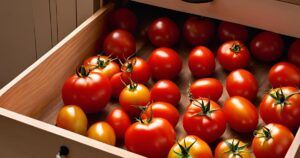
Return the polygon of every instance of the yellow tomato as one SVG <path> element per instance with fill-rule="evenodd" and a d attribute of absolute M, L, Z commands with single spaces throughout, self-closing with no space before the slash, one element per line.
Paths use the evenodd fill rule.
<path fill-rule="evenodd" d="M 102 142 L 107 144 L 114 145 L 115 145 L 116 141 L 116 135 L 112 127 L 106 122 L 98 122 L 94 124 L 88 129 L 87 136 L 91 138 Z"/>
<path fill-rule="evenodd" d="M 247 149 L 247 144 L 237 139 L 228 139 L 219 143 L 215 150 L 215 158 L 251 158 L 251 154 L 248 148 Z"/>

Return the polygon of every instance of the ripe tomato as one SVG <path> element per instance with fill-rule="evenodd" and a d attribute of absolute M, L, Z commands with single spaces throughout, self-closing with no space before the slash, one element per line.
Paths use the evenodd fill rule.
<path fill-rule="evenodd" d="M 111 126 L 114 130 L 117 138 L 122 139 L 124 138 L 126 130 L 128 129 L 131 124 L 130 118 L 124 110 L 120 108 L 116 108 L 110 112 L 106 118 L 107 123 L 111 125 Z"/>
<path fill-rule="evenodd" d="M 300 86 L 300 70 L 297 66 L 287 62 L 279 62 L 272 67 L 269 72 L 269 80 L 273 88 L 275 88 L 283 86 L 296 86 L 294 87 Z"/>
<path fill-rule="evenodd" d="M 217 58 L 219 62 L 224 69 L 229 71 L 233 71 L 240 68 L 244 68 L 249 64 L 250 58 L 250 54 L 247 48 L 242 42 L 238 41 L 228 41 L 226 42 L 220 46 L 217 52 Z"/>
<path fill-rule="evenodd" d="M 258 90 L 258 83 L 256 79 L 253 74 L 252 74 L 248 71 L 243 69 L 239 69 L 232 72 L 227 76 L 226 81 L 226 88 L 229 95 L 230 96 L 241 96 L 246 98 L 250 100 L 252 100 L 256 98 Z"/>
<path fill-rule="evenodd" d="M 300 39 L 298 39 L 294 41 L 289 48 L 288 53 L 288 61 L 298 66 L 299 68 L 300 66 Z"/>
<path fill-rule="evenodd" d="M 146 61 L 141 58 L 137 57 L 135 57 L 133 58 L 128 60 L 123 64 L 121 69 L 123 72 L 123 78 L 130 78 L 135 82 L 144 84 L 147 83 L 151 76 L 151 70 L 149 65 Z"/>
<path fill-rule="evenodd" d="M 127 58 L 135 53 L 136 49 L 136 45 L 135 40 L 131 33 L 121 29 L 118 29 L 111 32 L 111 33 L 107 35 L 104 41 L 103 46 L 104 53 L 107 55 L 111 55 L 113 57 L 117 57 L 122 60 Z"/>
<path fill-rule="evenodd" d="M 85 114 L 81 108 L 75 105 L 68 105 L 63 107 L 62 107 L 59 112 L 56 121 L 56 125 L 59 127 L 69 130 L 73 132 L 78 133 L 82 135 L 85 135 L 87 130 L 88 122 L 87 118 Z"/>
<path fill-rule="evenodd" d="M 133 33 L 136 31 L 137 25 L 137 18 L 134 12 L 129 9 L 125 8 L 121 8 L 112 12 L 109 19 L 109 23 L 112 29 L 123 29 L 129 32 Z"/>
<path fill-rule="evenodd" d="M 131 125 L 126 132 L 125 137 L 125 145 L 128 150 L 147 157 L 152 158 L 164 158 L 167 156 L 170 149 L 175 142 L 176 140 L 176 133 L 174 129 L 170 123 L 166 120 L 162 118 L 152 118 L 154 119 L 142 120 Z"/>
<path fill-rule="evenodd" d="M 218 31 L 218 36 L 221 42 L 225 42 L 233 40 L 237 40 L 242 42 L 246 42 L 248 38 L 248 30 L 246 26 L 241 25 L 229 22 L 223 21 L 222 21 L 219 26 Z"/>
<path fill-rule="evenodd" d="M 238 96 L 234 96 L 226 100 L 223 107 L 223 111 L 229 124 L 231 128 L 238 132 L 244 133 L 251 132 L 256 129 L 258 122 L 258 113 L 255 107 L 250 101 L 243 97 Z"/>
<path fill-rule="evenodd" d="M 181 98 L 181 94 L 180 90 L 175 83 L 169 80 L 160 80 L 154 84 L 152 88 L 150 93 L 151 95 L 151 100 L 157 102 L 155 101 L 160 101 L 167 102 L 175 106 L 179 103 Z"/>
<path fill-rule="evenodd" d="M 72 105 L 70 104 L 78 105 L 84 112 L 89 113 L 93 113 L 98 112 L 104 109 L 110 99 L 112 90 L 111 85 L 109 80 L 104 74 L 95 72 L 86 72 L 84 66 L 81 66 L 80 70 L 81 72 L 77 71 L 77 73 L 66 80 L 63 86 L 62 91 L 62 98 L 65 105 Z"/>
<path fill-rule="evenodd" d="M 282 39 L 281 36 L 275 33 L 271 32 L 266 32 L 266 31 L 260 33 L 253 38 L 250 44 L 251 52 L 254 57 L 259 60 L 265 62 L 272 62 L 277 60 L 282 56 L 283 52 L 282 53 L 284 44 Z"/>
<path fill-rule="evenodd" d="M 150 93 L 147 87 L 142 84 L 132 83 L 126 86 L 121 92 L 119 96 L 119 101 L 120 105 L 130 116 L 135 117 L 139 116 L 139 115 L 141 111 L 136 107 L 134 106 L 146 106 L 150 100 Z"/>
<path fill-rule="evenodd" d="M 215 158 L 251 158 L 251 153 L 248 148 L 246 143 L 243 142 L 237 139 L 228 139 L 223 141 L 218 144 L 215 150 Z"/>
<path fill-rule="evenodd" d="M 151 116 L 151 112 L 154 118 L 163 118 L 165 119 L 175 128 L 178 122 L 180 116 L 178 111 L 172 104 L 165 102 L 154 102 L 149 105 L 145 111 L 146 111 L 143 116 L 143 118 L 148 118 Z"/>
<path fill-rule="evenodd" d="M 213 39 L 215 34 L 215 26 L 213 22 L 209 19 L 206 18 L 190 17 L 185 21 L 183 28 L 183 33 L 184 37 L 188 44 L 196 46 L 197 45 L 206 45 L 210 43 Z"/>
<path fill-rule="evenodd" d="M 212 152 L 208 144 L 204 141 L 196 136 L 190 135 L 181 139 L 175 144 L 173 146 L 170 150 L 168 156 L 168 158 L 213 158 Z"/>
<path fill-rule="evenodd" d="M 176 51 L 166 47 L 160 47 L 162 48 L 155 49 L 151 54 L 148 60 L 149 65 L 150 64 L 152 75 L 152 77 L 156 79 L 156 80 L 165 79 L 172 79 L 176 77 L 180 72 L 182 67 L 182 61 Z"/>
<path fill-rule="evenodd" d="M 194 98 L 198 98 L 203 97 L 208 98 L 216 102 L 217 102 L 222 95 L 223 91 L 223 87 L 221 82 L 218 80 L 214 78 L 204 78 L 196 80 L 192 83 L 189 90 L 192 95 Z"/>
<path fill-rule="evenodd" d="M 271 89 L 269 93 L 264 95 L 264 96 L 260 104 L 260 113 L 261 117 L 265 123 L 277 123 L 282 124 L 289 128 L 289 129 L 294 130 L 298 128 L 300 124 L 300 118 L 299 120 L 300 112 L 300 93 L 298 89 L 294 87 L 280 87 L 282 88 Z"/>
<path fill-rule="evenodd" d="M 193 76 L 198 77 L 206 77 L 212 74 L 214 74 L 213 73 L 215 69 L 215 65 L 216 65 L 213 53 L 206 47 L 202 46 L 198 46 L 194 48 L 189 55 L 188 61 L 188 65 L 191 72 Z"/>
<path fill-rule="evenodd" d="M 195 135 L 207 142 L 210 143 L 216 140 L 221 137 L 221 136 L 224 132 L 226 128 L 226 120 L 221 108 L 217 103 L 213 101 L 206 98 L 202 98 L 202 99 L 193 100 L 190 104 L 186 109 L 183 115 L 183 126 L 185 131 L 190 135 Z"/>
<path fill-rule="evenodd" d="M 265 126 L 259 130 L 255 132 L 255 136 L 252 142 L 252 149 L 254 154 L 256 158 L 281 158 L 285 157 L 286 154 L 294 138 L 294 137 L 291 131 L 284 126 L 274 123 L 272 123 Z"/>
<path fill-rule="evenodd" d="M 177 43 L 180 35 L 179 30 L 176 24 L 170 19 L 166 17 L 161 17 L 152 22 L 149 27 L 147 32 L 149 40 L 150 40 L 153 45 L 160 47 L 169 47 Z"/>
<path fill-rule="evenodd" d="M 109 79 L 115 74 L 119 72 L 120 72 L 120 68 L 118 64 L 117 63 L 112 61 L 108 56 L 103 56 L 97 55 L 99 56 L 93 56 L 89 58 L 86 59 L 83 64 L 86 67 L 92 68 L 93 70 L 93 71 L 102 73 L 106 75 Z"/>
<path fill-rule="evenodd" d="M 107 144 L 114 145 L 115 145 L 116 141 L 116 136 L 114 131 L 112 127 L 106 122 L 98 122 L 94 124 L 88 129 L 87 134 L 88 137 L 102 142 Z"/>
<path fill-rule="evenodd" d="M 128 78 L 122 78 L 123 75 L 121 74 L 124 72 L 119 72 L 117 73 L 111 77 L 110 81 L 112 88 L 112 96 L 117 99 L 118 99 L 121 92 L 126 86 L 126 84 L 129 84 L 130 82 Z"/>

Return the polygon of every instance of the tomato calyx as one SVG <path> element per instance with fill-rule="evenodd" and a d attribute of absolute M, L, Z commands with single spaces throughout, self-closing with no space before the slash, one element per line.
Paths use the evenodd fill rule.
<path fill-rule="evenodd" d="M 147 105 L 145 106 L 135 106 L 135 107 L 140 109 L 142 110 L 140 114 L 139 118 L 136 118 L 136 121 L 140 122 L 142 124 L 150 124 L 152 122 L 153 118 L 153 113 L 152 106 L 148 106 Z M 143 118 L 144 114 L 145 114 L 146 114 L 146 113 L 148 109 L 148 107 L 149 107 L 150 113 L 149 117 L 146 115 L 145 116 L 147 117 L 145 118 Z"/>
<path fill-rule="evenodd" d="M 192 147 L 197 141 L 197 139 L 193 138 L 195 139 L 193 143 L 192 143 L 188 146 L 187 147 L 185 138 L 184 141 L 183 139 L 184 143 L 182 146 L 178 141 L 177 139 L 177 143 L 180 148 L 180 153 L 175 151 L 174 149 L 173 151 L 178 157 L 183 158 L 191 158 L 190 154 L 189 153 L 189 152 Z"/>
<path fill-rule="evenodd" d="M 99 58 L 102 56 L 98 55 L 97 62 L 97 64 L 95 68 L 105 68 L 111 61 L 110 57 L 108 60 L 107 60 Z"/>
<path fill-rule="evenodd" d="M 282 89 L 283 88 L 278 88 L 274 89 L 271 89 L 269 93 L 269 94 L 275 101 L 275 102 L 274 106 L 279 105 L 280 107 L 281 112 L 285 106 L 289 104 L 288 99 L 294 95 L 296 94 L 300 94 L 300 91 L 297 91 L 288 95 L 285 95 Z"/>
<path fill-rule="evenodd" d="M 272 137 L 270 129 L 266 127 L 264 127 L 260 130 L 255 130 L 254 132 L 254 136 L 260 138 L 271 139 Z"/>
<path fill-rule="evenodd" d="M 241 49 L 241 45 L 237 42 L 235 41 L 232 45 L 230 49 L 231 51 L 235 53 L 239 53 Z"/>
<path fill-rule="evenodd" d="M 85 77 L 89 76 L 90 72 L 91 72 L 89 68 L 87 71 L 84 65 L 79 66 L 76 70 L 76 75 L 81 78 L 84 77 Z"/>
<path fill-rule="evenodd" d="M 135 58 L 131 58 L 133 59 L 126 59 L 126 61 L 123 65 L 122 63 L 122 69 L 121 67 L 122 72 L 124 72 L 131 73 L 133 70 L 133 68 L 136 63 L 137 59 Z"/>
<path fill-rule="evenodd" d="M 225 153 L 232 154 L 232 157 L 235 158 L 241 158 L 244 157 L 240 154 L 243 152 L 247 152 L 243 150 L 249 145 L 247 144 L 245 144 L 241 146 L 239 146 L 240 144 L 240 140 L 236 140 L 238 141 L 235 143 L 235 139 L 232 139 L 232 142 L 226 141 L 228 140 L 224 141 L 225 143 L 229 148 L 229 150 L 224 152 Z"/>
<path fill-rule="evenodd" d="M 194 116 L 206 116 L 210 117 L 211 114 L 220 109 L 211 110 L 211 104 L 210 99 L 208 100 L 206 104 L 205 104 L 203 99 L 199 98 L 200 99 L 195 99 L 190 96 L 190 100 L 192 103 L 194 105 L 200 108 L 201 110 L 202 111 L 193 115 Z"/>

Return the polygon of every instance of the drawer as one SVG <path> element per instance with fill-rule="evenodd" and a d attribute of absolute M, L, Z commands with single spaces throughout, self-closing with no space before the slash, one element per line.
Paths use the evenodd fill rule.
<path fill-rule="evenodd" d="M 107 31 L 106 19 L 109 12 L 114 8 L 114 4 L 107 4 L 65 38 L 57 45 L 2 89 L 0 91 L 0 123 L 1 127 L 0 134 L 0 157 L 21 158 L 36 158 L 34 157 L 54 158 L 61 146 L 67 146 L 70 151 L 69 158 L 110 157 L 121 157 L 136 158 L 143 157 L 120 148 L 108 145 L 60 128 L 54 125 L 57 113 L 60 108 L 63 104 L 61 98 L 61 89 L 65 80 L 74 73 L 74 68 L 82 62 L 85 58 L 94 54 L 100 50 L 101 43 Z M 300 130 L 298 130 L 295 139 L 286 156 L 288 158 L 299 156 L 300 134 Z M 251 64 L 259 70 L 255 75 L 260 78 L 260 85 L 267 87 L 266 81 L 266 73 L 267 68 L 262 65 Z M 138 41 L 137 46 L 140 52 L 150 52 L 153 46 L 149 45 L 143 46 L 143 41 Z M 184 76 L 179 79 L 191 81 L 190 74 L 184 72 L 179 75 Z M 181 46 L 179 48 L 182 56 L 185 56 L 189 49 Z M 215 74 L 223 80 L 227 75 L 222 72 Z M 189 98 L 183 97 L 181 102 L 187 102 Z M 229 137 L 235 136 L 227 132 L 224 136 Z M 225 93 L 221 99 L 223 100 L 228 96 Z M 178 127 L 179 132 L 184 130 L 180 127 Z M 142 57 L 147 57 L 147 54 L 143 54 Z M 216 69 L 221 69 L 219 64 Z M 260 91 L 260 96 L 264 92 Z M 183 135 L 183 132 L 178 135 Z"/>

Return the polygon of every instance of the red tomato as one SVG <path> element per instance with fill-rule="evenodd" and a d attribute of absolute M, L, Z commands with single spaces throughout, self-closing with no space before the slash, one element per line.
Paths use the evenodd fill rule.
<path fill-rule="evenodd" d="M 85 135 L 87 130 L 88 122 L 87 118 L 85 114 L 81 108 L 75 105 L 68 105 L 63 107 L 62 107 L 59 112 L 56 121 L 56 125 L 59 127 L 69 130 L 73 132 L 78 133 L 82 135 Z"/>
<path fill-rule="evenodd" d="M 151 117 L 151 112 L 152 110 L 153 117 L 156 118 L 163 118 L 165 119 L 175 128 L 178 122 L 180 116 L 178 111 L 172 104 L 165 102 L 154 102 L 147 107 L 146 112 L 143 116 L 143 118 L 147 118 Z"/>
<path fill-rule="evenodd" d="M 272 62 L 277 60 L 282 56 L 283 52 L 282 53 L 284 44 L 282 39 L 281 36 L 275 33 L 271 32 L 266 32 L 266 31 L 260 33 L 253 38 L 250 44 L 251 52 L 254 57 L 259 60 L 265 62 Z"/>
<path fill-rule="evenodd" d="M 109 80 L 105 75 L 101 73 L 91 72 L 86 72 L 84 67 L 82 65 L 80 69 L 81 72 L 77 72 L 77 74 L 72 76 L 68 79 L 65 82 L 62 89 L 62 98 L 65 105 L 70 105 L 72 104 L 77 105 L 81 108 L 82 108 L 84 112 L 89 113 L 93 113 L 98 112 L 104 109 L 110 99 L 112 90 L 111 85 Z"/>
<path fill-rule="evenodd" d="M 223 141 L 218 144 L 215 150 L 215 157 L 213 158 L 251 158 L 251 153 L 247 147 L 247 144 L 237 139 L 228 139 Z"/>
<path fill-rule="evenodd" d="M 93 69 L 93 71 L 102 73 L 106 75 L 109 79 L 115 74 L 119 72 L 120 72 L 120 68 L 118 64 L 117 63 L 112 61 L 108 56 L 102 56 L 98 55 L 100 56 L 93 56 L 85 60 L 83 64 L 84 64 L 85 67 L 89 67 Z"/>
<path fill-rule="evenodd" d="M 159 18 L 152 22 L 148 29 L 148 37 L 152 44 L 159 47 L 169 47 L 177 43 L 180 35 L 179 30 L 176 24 L 170 19 L 166 17 L 161 17 L 163 18 Z"/>
<path fill-rule="evenodd" d="M 197 80 L 192 83 L 189 90 L 194 98 L 198 98 L 203 97 L 208 98 L 212 100 L 217 102 L 222 95 L 223 91 L 223 87 L 221 82 L 218 80 L 214 78 L 203 78 Z"/>
<path fill-rule="evenodd" d="M 299 68 L 300 66 L 300 39 L 298 39 L 294 41 L 289 48 L 288 53 L 288 61 L 298 66 Z"/>
<path fill-rule="evenodd" d="M 256 158 L 284 158 L 289 148 L 293 141 L 294 137 L 291 131 L 290 131 L 285 127 L 279 124 L 273 123 L 272 123 L 265 126 L 259 130 L 255 132 L 255 136 L 252 142 L 252 149 L 254 154 Z"/>
<path fill-rule="evenodd" d="M 190 135 L 183 138 L 181 139 L 175 144 L 173 146 L 170 150 L 168 156 L 168 158 L 213 158 L 212 152 L 208 144 L 204 141 L 196 136 Z"/>
<path fill-rule="evenodd" d="M 215 26 L 213 22 L 209 19 L 205 18 L 202 19 L 197 17 L 189 17 L 185 22 L 183 28 L 183 34 L 185 39 L 188 44 L 196 46 L 197 45 L 206 45 L 210 43 L 213 39 L 215 34 Z"/>
<path fill-rule="evenodd" d="M 149 65 L 150 64 L 152 75 L 152 77 L 156 79 L 156 80 L 165 79 L 172 79 L 176 77 L 180 72 L 182 67 L 182 61 L 180 57 L 177 53 L 177 52 L 169 48 L 164 47 L 160 47 L 162 48 L 155 49 L 151 54 L 148 60 Z"/>
<path fill-rule="evenodd" d="M 111 77 L 110 82 L 111 82 L 112 90 L 112 96 L 117 99 L 118 99 L 121 92 L 126 86 L 126 85 L 130 83 L 131 82 L 127 79 L 129 78 L 122 78 L 123 75 L 121 74 L 124 72 L 119 72 L 117 73 Z"/>
<path fill-rule="evenodd" d="M 128 60 L 122 65 L 123 77 L 124 78 L 130 78 L 135 82 L 144 84 L 147 83 L 151 76 L 151 70 L 149 65 L 146 61 L 141 58 L 137 57 L 135 57 L 133 58 Z"/>
<path fill-rule="evenodd" d="M 246 26 L 241 25 L 229 22 L 223 21 L 222 21 L 219 26 L 218 31 L 218 36 L 221 42 L 223 42 L 223 43 L 227 41 L 236 40 L 244 42 L 246 42 L 248 38 L 248 30 Z"/>
<path fill-rule="evenodd" d="M 242 69 L 239 69 L 232 72 L 227 76 L 226 83 L 226 88 L 229 95 L 230 96 L 241 96 L 246 98 L 250 100 L 252 100 L 256 98 L 258 90 L 258 84 L 256 78 L 251 73 L 246 70 Z"/>
<path fill-rule="evenodd" d="M 210 143 L 216 140 L 221 137 L 224 132 L 226 128 L 226 120 L 221 108 L 217 103 L 213 101 L 206 98 L 202 98 L 202 99 L 193 100 L 190 105 L 186 108 L 186 110 L 183 115 L 183 126 L 185 131 L 190 135 L 195 135 L 207 142 Z"/>
<path fill-rule="evenodd" d="M 106 118 L 107 123 L 111 125 L 111 126 L 114 130 L 117 138 L 122 139 L 124 138 L 126 130 L 128 129 L 131 124 L 130 118 L 129 117 L 125 111 L 120 108 L 116 108 L 110 112 Z"/>
<path fill-rule="evenodd" d="M 170 123 L 166 120 L 162 118 L 154 118 L 151 120 L 146 120 L 139 122 L 137 122 L 131 125 L 126 132 L 125 137 L 125 145 L 128 150 L 147 157 L 152 158 L 164 158 L 167 156 L 170 149 L 175 142 L 176 140 L 176 133 L 174 129 Z"/>
<path fill-rule="evenodd" d="M 220 46 L 217 52 L 217 58 L 219 62 L 224 69 L 229 71 L 233 71 L 240 68 L 244 68 L 249 64 L 250 58 L 250 54 L 247 48 L 242 42 L 236 41 L 228 41 Z"/>
<path fill-rule="evenodd" d="M 198 77 L 206 77 L 214 73 L 216 63 L 215 62 L 214 56 L 212 52 L 206 47 L 202 46 L 198 46 L 194 48 L 189 55 L 188 61 L 188 65 L 191 72 L 193 76 Z"/>
<path fill-rule="evenodd" d="M 107 35 L 104 41 L 103 46 L 104 53 L 107 55 L 111 55 L 113 57 L 117 57 L 122 60 L 127 58 L 135 53 L 136 49 L 136 45 L 135 40 L 131 33 L 121 29 L 118 29 L 111 32 L 111 33 Z"/>
<path fill-rule="evenodd" d="M 243 97 L 238 96 L 234 96 L 226 100 L 223 107 L 223 111 L 229 124 L 231 128 L 238 132 L 245 133 L 254 131 L 256 129 L 258 122 L 258 113 L 255 107 L 250 101 Z"/>
<path fill-rule="evenodd" d="M 280 87 L 282 88 L 271 89 L 269 93 L 264 95 L 264 96 L 260 104 L 260 113 L 261 117 L 265 123 L 278 123 L 284 125 L 290 129 L 293 130 L 298 129 L 300 122 L 299 116 L 300 116 L 300 93 L 298 89 L 294 87 Z"/>
<path fill-rule="evenodd" d="M 180 90 L 175 83 L 169 80 L 160 80 L 154 84 L 150 92 L 152 101 L 160 101 L 167 102 L 175 106 L 179 103 L 181 98 L 181 94 Z"/>
<path fill-rule="evenodd" d="M 147 87 L 142 84 L 132 83 L 126 86 L 121 92 L 119 96 L 119 101 L 120 105 L 130 116 L 134 117 L 138 117 L 141 111 L 136 107 L 134 106 L 145 106 L 149 103 L 150 99 L 150 93 Z"/>
<path fill-rule="evenodd" d="M 272 67 L 269 72 L 269 80 L 273 88 L 275 88 L 283 86 L 296 86 L 294 87 L 300 86 L 300 70 L 297 66 L 287 62 L 279 62 Z"/>
<path fill-rule="evenodd" d="M 88 129 L 87 134 L 88 137 L 102 142 L 111 145 L 115 145 L 116 141 L 116 136 L 114 131 L 112 127 L 106 122 L 98 122 L 94 124 Z"/>
<path fill-rule="evenodd" d="M 109 23 L 113 30 L 114 29 L 123 29 L 132 33 L 134 33 L 136 31 L 137 25 L 137 18 L 134 12 L 126 8 L 121 8 L 112 12 L 109 19 Z"/>

